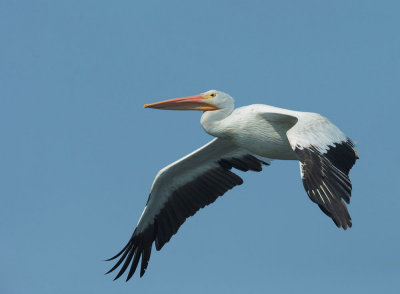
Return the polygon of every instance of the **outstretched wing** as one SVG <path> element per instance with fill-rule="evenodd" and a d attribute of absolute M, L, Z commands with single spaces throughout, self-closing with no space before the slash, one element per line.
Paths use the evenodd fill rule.
<path fill-rule="evenodd" d="M 300 171 L 304 187 L 310 199 L 317 204 L 324 213 L 330 217 L 339 228 L 347 229 L 352 226 L 351 219 L 346 206 L 344 202 L 349 203 L 352 189 L 352 185 L 348 175 L 358 156 L 354 143 L 338 128 L 327 119 L 319 114 L 311 113 L 304 113 L 298 117 L 298 121 L 287 133 L 288 139 L 300 162 Z"/>
<path fill-rule="evenodd" d="M 230 171 L 232 167 L 244 171 L 261 171 L 263 164 L 270 165 L 266 161 L 259 159 L 247 151 L 236 146 L 226 140 L 217 138 L 199 149 L 159 171 L 153 183 L 147 203 L 132 236 L 124 248 L 116 255 L 108 260 L 120 258 L 113 268 L 107 273 L 111 272 L 123 264 L 115 279 L 119 278 L 127 269 L 131 265 L 126 281 L 130 279 L 134 273 L 141 257 L 141 266 L 140 277 L 144 274 L 149 262 L 153 241 L 157 250 L 162 248 L 178 230 L 188 217 L 192 216 L 201 208 L 212 203 L 220 196 L 237 185 L 243 184 L 243 180 L 237 175 Z"/>

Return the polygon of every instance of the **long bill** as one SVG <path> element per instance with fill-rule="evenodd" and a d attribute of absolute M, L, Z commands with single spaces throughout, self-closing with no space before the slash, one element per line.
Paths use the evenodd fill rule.
<path fill-rule="evenodd" d="M 206 99 L 202 93 L 198 95 L 191 96 L 185 97 L 172 99 L 154 103 L 150 104 L 145 104 L 143 108 L 152 108 L 170 110 L 200 110 L 205 111 L 214 110 L 218 110 L 219 108 L 210 104 L 206 102 L 207 98 Z"/>

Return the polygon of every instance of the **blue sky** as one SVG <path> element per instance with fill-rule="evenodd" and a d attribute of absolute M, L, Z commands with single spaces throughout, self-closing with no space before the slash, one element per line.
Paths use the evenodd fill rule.
<path fill-rule="evenodd" d="M 0 289 L 2 293 L 357 293 L 399 293 L 400 258 L 398 175 L 399 154 L 398 115 L 400 86 L 400 3 L 394 1 L 115 1 L 2 1 L 0 12 L 0 174 Z M 120 250 L 131 234 L 145 204 L 153 178 L 159 169 L 209 141 L 211 137 L 204 133 L 199 123 L 200 113 L 163 111 L 142 109 L 144 103 L 199 93 L 211 89 L 218 89 L 232 94 L 238 106 L 261 103 L 297 110 L 317 112 L 326 116 L 357 142 L 361 158 L 350 173 L 354 188 L 350 208 L 354 227 L 344 233 L 308 199 L 302 185 L 297 161 L 275 162 L 261 173 L 240 174 L 246 182 L 187 221 L 176 236 L 159 252 L 153 251 L 148 270 L 142 279 L 135 277 L 128 283 L 103 275 L 113 264 L 102 261 Z"/>

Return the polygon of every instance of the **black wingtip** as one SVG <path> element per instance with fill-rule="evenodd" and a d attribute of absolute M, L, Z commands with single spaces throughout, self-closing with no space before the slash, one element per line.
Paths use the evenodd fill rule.
<path fill-rule="evenodd" d="M 119 260 L 106 274 L 110 273 L 115 270 L 115 269 L 119 267 L 119 266 L 125 258 L 129 252 L 129 250 L 126 250 L 122 256 Z"/>
<path fill-rule="evenodd" d="M 110 261 L 115 259 L 121 255 L 126 249 L 126 248 L 130 246 L 132 238 L 124 247 L 123 249 L 114 256 L 108 259 L 104 260 L 105 261 Z"/>
<path fill-rule="evenodd" d="M 144 256 L 144 260 L 142 260 L 142 267 L 141 271 L 140 277 L 142 277 L 144 273 L 142 269 L 146 269 L 150 258 L 151 250 L 152 245 L 154 240 L 154 224 L 147 226 L 147 229 L 140 233 L 133 234 L 127 245 L 115 256 L 107 260 L 112 260 L 119 256 L 118 260 L 115 264 L 106 274 L 108 274 L 112 272 L 121 266 L 118 273 L 113 280 L 115 281 L 119 278 L 126 272 L 128 273 L 126 278 L 126 282 L 130 280 L 134 274 L 137 268 L 141 256 Z M 127 270 L 130 266 L 129 273 Z"/>
<path fill-rule="evenodd" d="M 111 261 L 115 259 L 121 255 L 125 249 L 124 247 L 124 249 L 114 256 L 108 259 L 103 260 L 105 261 Z"/>
<path fill-rule="evenodd" d="M 145 272 L 145 270 L 141 270 L 140 273 L 140 278 L 142 278 Z"/>
<path fill-rule="evenodd" d="M 115 269 L 112 268 L 103 275 L 106 275 L 110 273 Z"/>
<path fill-rule="evenodd" d="M 102 260 L 106 262 L 107 261 L 111 261 L 115 259 L 119 256 L 121 255 L 120 254 L 116 255 L 108 259 Z"/>
<path fill-rule="evenodd" d="M 343 229 L 345 232 L 348 228 L 349 230 L 352 226 L 352 223 L 351 218 L 347 219 L 341 221 L 343 222 L 340 222 L 334 218 L 332 216 L 332 219 L 335 224 L 338 228 L 339 229 Z"/>
<path fill-rule="evenodd" d="M 351 228 L 352 226 L 352 224 L 351 219 L 350 219 L 346 220 L 346 221 L 342 227 L 344 231 L 345 230 L 346 232 L 346 230 Z"/>

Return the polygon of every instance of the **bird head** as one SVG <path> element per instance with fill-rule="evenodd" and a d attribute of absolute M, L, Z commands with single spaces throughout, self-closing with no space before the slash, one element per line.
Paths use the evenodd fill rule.
<path fill-rule="evenodd" d="M 209 91 L 196 95 L 192 96 L 177 98 L 154 103 L 150 104 L 145 104 L 143 108 L 151 108 L 171 110 L 192 110 L 211 111 L 216 110 L 223 109 L 229 106 L 233 106 L 233 98 L 229 95 L 223 92 L 215 90 L 209 90 Z"/>

